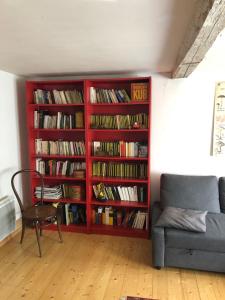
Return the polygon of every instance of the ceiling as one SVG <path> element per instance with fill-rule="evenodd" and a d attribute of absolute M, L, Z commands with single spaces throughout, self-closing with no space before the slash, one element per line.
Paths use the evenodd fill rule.
<path fill-rule="evenodd" d="M 102 73 L 106 74 L 136 72 L 169 72 L 174 69 L 177 54 L 194 11 L 195 0 L 72 0 L 28 0 L 0 0 L 0 35 L 1 39 L 0 54 L 0 69 L 19 75 L 31 76 L 36 75 L 89 74 L 95 74 Z"/>

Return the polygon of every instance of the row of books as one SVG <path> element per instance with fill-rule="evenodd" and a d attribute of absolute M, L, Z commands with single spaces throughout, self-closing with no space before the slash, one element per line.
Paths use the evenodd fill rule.
<path fill-rule="evenodd" d="M 148 149 L 147 144 L 146 142 L 134 142 L 116 141 L 112 142 L 100 141 L 93 141 L 91 145 L 92 147 L 92 155 L 97 156 L 97 155 L 102 156 L 110 156 L 131 157 L 147 157 L 148 153 Z"/>
<path fill-rule="evenodd" d="M 92 163 L 92 174 L 93 176 L 102 177 L 114 177 L 127 178 L 146 179 L 147 177 L 147 164 L 141 163 L 143 164 L 129 163 L 125 163 L 105 162 L 97 161 Z"/>
<path fill-rule="evenodd" d="M 148 128 L 148 114 L 142 113 L 138 113 L 140 114 L 130 115 L 91 115 L 91 128 L 104 129 L 133 129 L 131 128 L 138 129 L 144 129 Z"/>
<path fill-rule="evenodd" d="M 66 204 L 58 203 L 54 203 L 53 206 L 57 207 L 58 212 L 60 216 L 61 225 L 62 224 L 68 225 L 73 224 L 86 224 L 86 209 L 84 205 L 74 204 L 64 203 Z"/>
<path fill-rule="evenodd" d="M 73 114 L 67 114 L 63 112 L 58 112 L 57 115 L 52 115 L 47 111 L 39 110 L 41 111 L 34 111 L 34 128 L 55 129 L 67 129 L 84 128 L 84 114 L 82 111 L 78 111 Z"/>
<path fill-rule="evenodd" d="M 35 152 L 36 154 L 49 155 L 67 155 L 71 156 L 76 155 L 85 155 L 85 146 L 84 141 L 70 141 L 56 140 L 58 141 L 43 140 L 40 138 L 36 139 L 35 140 Z"/>
<path fill-rule="evenodd" d="M 130 97 L 125 89 L 102 89 L 91 87 L 90 88 L 90 102 L 93 103 L 126 103 L 131 101 Z"/>
<path fill-rule="evenodd" d="M 42 160 L 41 158 L 37 158 L 36 161 L 36 170 L 40 172 L 42 175 L 55 176 L 66 176 L 78 178 L 83 178 L 85 177 L 86 163 L 84 162 L 73 162 L 66 160 L 67 161 L 47 160 Z"/>
<path fill-rule="evenodd" d="M 75 185 L 61 184 L 62 185 L 50 186 L 46 186 L 46 184 L 43 188 L 43 199 L 56 200 L 57 200 L 65 198 L 75 200 L 80 200 L 85 199 L 85 190 L 83 186 L 79 185 Z M 36 185 L 34 194 L 37 199 L 41 199 L 41 191 L 42 187 L 41 186 L 37 186 Z"/>
<path fill-rule="evenodd" d="M 114 201 L 127 201 L 138 202 L 142 203 L 146 202 L 147 196 L 147 191 L 145 186 L 116 186 L 106 185 L 103 183 L 98 183 L 100 184 L 93 185 L 93 189 L 94 193 L 96 199 L 100 201 L 104 201 L 104 202 L 109 200 Z"/>
<path fill-rule="evenodd" d="M 96 208 L 92 210 L 92 220 L 93 224 L 100 224 L 125 227 L 137 229 L 148 229 L 148 214 L 149 213 L 138 210 L 127 211 L 124 209 L 118 209 L 110 207 L 96 207 Z"/>
<path fill-rule="evenodd" d="M 57 89 L 50 90 L 46 90 L 38 89 L 34 91 L 34 103 L 37 104 L 70 104 L 83 103 L 83 96 L 82 91 L 76 90 L 77 89 L 71 90 L 55 90 Z"/>

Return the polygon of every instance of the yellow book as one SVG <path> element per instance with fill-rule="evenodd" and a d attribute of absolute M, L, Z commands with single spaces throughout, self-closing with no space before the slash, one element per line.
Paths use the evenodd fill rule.
<path fill-rule="evenodd" d="M 84 128 L 84 117 L 83 112 L 76 112 L 75 115 L 75 120 L 76 128 Z"/>
<path fill-rule="evenodd" d="M 102 224 L 106 224 L 106 219 L 105 212 L 103 212 L 102 215 Z"/>
<path fill-rule="evenodd" d="M 148 84 L 146 83 L 132 83 L 131 86 L 131 97 L 132 101 L 148 101 Z"/>
<path fill-rule="evenodd" d="M 113 225 L 113 212 L 111 209 L 109 212 L 109 225 Z"/>

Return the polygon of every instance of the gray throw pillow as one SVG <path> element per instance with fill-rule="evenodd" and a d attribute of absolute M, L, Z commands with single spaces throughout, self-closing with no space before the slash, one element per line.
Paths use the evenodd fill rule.
<path fill-rule="evenodd" d="M 160 227 L 164 227 L 180 229 L 189 231 L 202 232 L 206 232 L 206 217 L 207 211 L 203 211 L 187 209 L 172 207 L 169 206 L 164 209 L 157 222 L 155 226 Z"/>

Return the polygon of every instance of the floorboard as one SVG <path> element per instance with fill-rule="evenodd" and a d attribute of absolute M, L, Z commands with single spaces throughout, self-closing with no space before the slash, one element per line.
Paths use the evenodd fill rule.
<path fill-rule="evenodd" d="M 0 248 L 0 299 L 4 300 L 11 299 L 30 299 L 81 300 L 119 300 L 120 297 L 128 295 L 151 298 L 162 300 L 218 300 L 223 299 L 225 292 L 225 275 L 223 274 L 172 268 L 165 268 L 158 270 L 151 267 L 151 241 L 133 238 L 115 237 L 99 235 L 91 235 L 71 233 L 63 233 L 64 243 L 59 243 L 57 232 L 45 231 L 43 237 L 41 238 L 43 257 L 39 259 L 36 238 L 33 230 L 27 230 L 23 245 L 19 244 L 19 234 L 14 237 Z"/>

